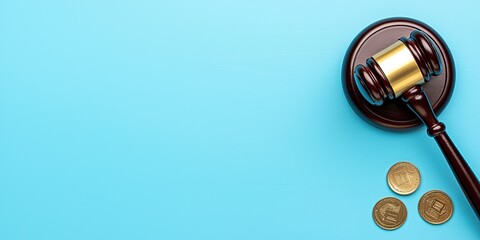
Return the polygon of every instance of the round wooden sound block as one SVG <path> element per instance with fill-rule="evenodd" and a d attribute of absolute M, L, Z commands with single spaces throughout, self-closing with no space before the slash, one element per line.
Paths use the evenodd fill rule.
<path fill-rule="evenodd" d="M 344 91 L 350 104 L 357 114 L 374 126 L 385 129 L 394 129 L 399 130 L 412 128 L 418 126 L 422 123 L 400 98 L 386 102 L 381 106 L 375 106 L 366 101 L 355 84 L 354 73 L 354 68 L 359 64 L 365 64 L 366 60 L 387 47 L 402 37 L 408 37 L 413 30 L 420 30 L 426 33 L 437 45 L 441 54 L 443 71 L 439 76 L 432 76 L 429 82 L 425 83 L 423 86 L 434 111 L 438 115 L 442 111 L 448 102 L 453 92 L 455 73 L 453 58 L 447 46 L 442 38 L 431 28 L 427 25 L 417 20 L 406 18 L 389 18 L 374 23 L 366 28 L 358 34 L 349 47 L 345 56 L 342 72 L 342 78 Z"/>

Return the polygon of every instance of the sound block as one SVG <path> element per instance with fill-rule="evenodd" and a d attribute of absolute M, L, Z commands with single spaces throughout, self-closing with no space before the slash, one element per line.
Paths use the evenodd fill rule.
<path fill-rule="evenodd" d="M 434 76 L 426 83 L 423 86 L 434 111 L 438 116 L 447 104 L 453 92 L 454 87 L 455 73 L 453 58 L 447 46 L 442 38 L 430 27 L 424 23 L 413 19 L 405 18 L 389 18 L 374 23 L 366 28 L 358 34 L 349 47 L 346 53 L 343 64 L 342 73 L 342 79 L 344 92 L 351 106 L 358 115 L 374 126 L 384 129 L 402 130 L 414 128 L 422 124 L 422 123 L 400 98 L 386 102 L 381 106 L 374 106 L 365 100 L 359 91 L 355 84 L 354 75 L 354 68 L 359 64 L 365 64 L 367 59 L 390 45 L 402 37 L 408 37 L 413 30 L 420 30 L 428 34 L 438 47 L 442 58 L 442 73 L 438 76 Z"/>

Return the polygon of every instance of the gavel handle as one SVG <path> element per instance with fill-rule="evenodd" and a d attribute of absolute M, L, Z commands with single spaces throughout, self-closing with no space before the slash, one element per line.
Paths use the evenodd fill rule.
<path fill-rule="evenodd" d="M 429 136 L 434 137 L 442 151 L 465 195 L 469 201 L 477 216 L 480 220 L 480 184 L 477 178 L 448 135 L 445 130 L 446 128 L 442 122 L 439 122 L 433 110 L 426 94 L 421 86 L 414 86 L 402 95 L 402 99 L 406 102 L 408 106 L 422 121 L 427 127 L 427 132 Z"/>

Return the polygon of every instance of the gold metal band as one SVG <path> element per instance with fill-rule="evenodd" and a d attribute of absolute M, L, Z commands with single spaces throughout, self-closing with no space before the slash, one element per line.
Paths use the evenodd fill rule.
<path fill-rule="evenodd" d="M 399 40 L 385 49 L 373 56 L 373 58 L 378 64 L 387 78 L 395 94 L 395 97 L 398 97 L 414 85 L 425 83 L 424 78 L 412 54 L 402 41 Z"/>

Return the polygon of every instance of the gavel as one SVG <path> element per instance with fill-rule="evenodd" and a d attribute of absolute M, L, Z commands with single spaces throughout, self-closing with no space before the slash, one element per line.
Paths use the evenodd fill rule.
<path fill-rule="evenodd" d="M 355 67 L 354 76 L 356 86 L 364 99 L 373 105 L 380 106 L 387 101 L 400 98 L 427 127 L 427 134 L 435 139 L 443 153 L 466 197 L 469 201 L 477 216 L 480 220 L 480 184 L 477 178 L 463 157 L 446 132 L 446 125 L 438 120 L 422 85 L 428 82 L 432 76 L 436 76 L 442 73 L 442 62 L 438 48 L 435 43 L 425 32 L 418 30 L 413 30 L 408 38 L 403 37 L 391 45 L 366 60 L 366 65 L 359 64 Z"/>

